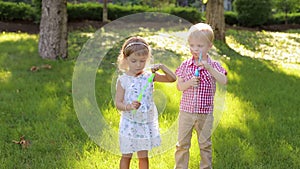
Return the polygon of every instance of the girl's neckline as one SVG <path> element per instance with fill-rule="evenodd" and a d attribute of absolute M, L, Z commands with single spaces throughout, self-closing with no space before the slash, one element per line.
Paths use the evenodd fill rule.
<path fill-rule="evenodd" d="M 141 72 L 142 73 L 135 75 L 131 75 L 127 73 L 129 72 L 125 72 L 126 75 L 132 77 L 138 77 L 143 75 L 144 73 L 145 75 L 145 71 Z"/>

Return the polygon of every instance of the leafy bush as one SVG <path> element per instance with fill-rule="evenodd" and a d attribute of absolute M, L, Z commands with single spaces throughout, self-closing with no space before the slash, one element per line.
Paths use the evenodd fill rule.
<path fill-rule="evenodd" d="M 269 19 L 267 23 L 268 25 L 275 24 L 285 24 L 285 20 L 286 18 L 288 24 L 300 24 L 300 13 L 295 13 L 287 14 L 287 18 L 285 13 L 277 13 L 279 14 L 275 14 L 272 16 L 273 17 Z"/>
<path fill-rule="evenodd" d="M 144 12 L 162 12 L 172 14 L 185 19 L 191 22 L 199 22 L 203 19 L 201 13 L 196 10 L 198 9 L 193 8 L 173 7 L 169 7 L 161 9 L 157 8 L 152 8 L 145 6 L 123 6 L 112 4 L 108 4 L 108 20 L 114 20 L 127 15 Z M 19 20 L 27 20 L 40 22 L 39 21 L 41 9 L 40 11 L 40 0 L 34 0 L 35 3 L 31 6 L 27 4 L 23 3 L 1 2 L 0 0 L 0 20 L 6 21 Z M 76 4 L 68 3 L 67 5 L 68 21 L 89 20 L 96 20 L 101 21 L 102 17 L 103 5 L 99 3 L 88 2 L 90 3 L 82 3 Z"/>
<path fill-rule="evenodd" d="M 133 14 L 143 12 L 153 12 L 153 9 L 150 8 L 146 6 L 123 6 L 111 4 L 109 4 L 108 7 L 108 18 L 111 20 L 115 20 L 121 17 L 125 17 L 124 16 Z"/>
<path fill-rule="evenodd" d="M 97 3 L 84 3 L 74 4 L 68 3 L 67 6 L 68 19 L 69 21 L 78 20 L 102 20 L 102 13 L 103 7 L 101 4 Z"/>
<path fill-rule="evenodd" d="M 108 20 L 114 20 L 132 14 L 144 12 L 161 12 L 171 14 L 176 16 L 181 17 L 188 21 L 193 23 L 205 21 L 205 13 L 199 12 L 196 8 L 178 7 L 152 8 L 145 6 L 124 6 L 108 3 Z M 266 12 L 256 12 L 260 8 L 251 6 L 254 3 L 250 3 L 240 7 L 245 7 L 246 9 L 241 13 L 229 11 L 224 12 L 226 24 L 233 25 L 251 26 L 277 24 L 284 24 L 285 20 L 285 16 L 284 13 L 275 14 L 269 18 L 270 14 L 266 15 L 262 15 L 258 13 L 268 13 Z M 39 22 L 40 18 L 41 6 L 41 0 L 33 0 L 34 3 L 30 6 L 29 4 L 21 3 L 4 2 L 0 1 L 0 20 L 5 21 L 23 20 L 28 21 L 32 21 Z M 102 21 L 102 12 L 103 8 L 102 4 L 98 3 L 91 3 L 83 3 L 75 4 L 69 3 L 67 4 L 68 20 L 70 21 L 91 20 Z M 288 23 L 293 24 L 300 24 L 300 13 L 295 13 L 291 14 L 288 14 Z M 235 3 L 241 3 L 238 1 L 248 1 L 246 0 L 236 0 Z M 255 2 L 256 6 L 261 3 L 256 3 Z M 264 1 L 270 1 L 268 0 L 261 0 Z"/>
<path fill-rule="evenodd" d="M 269 0 L 235 0 L 234 3 L 234 7 L 237 12 L 238 15 L 237 16 L 239 23 L 243 26 L 251 26 L 249 27 L 261 25 L 265 24 L 271 15 L 271 1 Z"/>
<path fill-rule="evenodd" d="M 234 25 L 238 24 L 237 13 L 232 11 L 225 11 L 224 14 L 225 19 L 225 23 L 230 25 Z"/>
<path fill-rule="evenodd" d="M 41 13 L 42 9 L 41 8 L 42 4 L 42 0 L 32 0 L 32 4 L 31 5 L 34 11 L 35 17 L 34 16 L 34 21 L 37 23 L 39 23 L 41 18 Z"/>
<path fill-rule="evenodd" d="M 264 25 L 284 24 L 285 24 L 285 13 L 277 13 L 275 14 L 274 14 L 270 17 L 268 19 Z M 225 17 L 225 23 L 229 25 L 241 25 L 243 24 L 238 22 L 237 15 L 239 15 L 235 12 L 229 11 L 227 11 L 224 13 Z M 300 24 L 300 13 L 291 13 L 287 14 L 287 23 L 290 24 Z"/>
<path fill-rule="evenodd" d="M 203 17 L 202 19 L 203 15 L 195 8 L 178 7 L 175 8 L 173 7 L 168 7 L 170 8 L 165 8 L 161 11 L 163 12 L 171 14 L 176 16 L 181 17 L 188 21 L 195 23 L 200 22 L 205 20 Z"/>
<path fill-rule="evenodd" d="M 288 21 L 289 23 L 300 24 L 300 13 L 291 13 L 293 14 L 288 14 L 288 19 L 289 17 Z"/>
<path fill-rule="evenodd" d="M 34 12 L 33 8 L 29 5 L 24 3 L 19 3 L 5 2 L 1 2 L 0 0 L 0 20 L 7 21 L 19 20 L 30 21 L 34 20 Z"/>
<path fill-rule="evenodd" d="M 285 13 L 277 13 L 279 14 L 275 14 L 270 18 L 269 19 L 267 23 L 268 25 L 277 24 L 284 24 L 285 22 Z"/>
<path fill-rule="evenodd" d="M 201 13 L 196 10 L 198 9 L 193 8 L 173 7 L 167 7 L 162 9 L 156 8 L 152 8 L 145 6 L 122 6 L 110 4 L 108 6 L 108 16 L 110 20 L 114 20 L 127 15 L 143 12 L 161 12 L 171 14 L 176 16 L 181 17 L 191 22 L 200 22 L 202 19 L 203 21 Z"/>

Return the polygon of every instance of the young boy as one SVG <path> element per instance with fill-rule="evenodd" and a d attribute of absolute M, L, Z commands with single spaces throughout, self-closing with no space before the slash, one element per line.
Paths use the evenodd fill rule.
<path fill-rule="evenodd" d="M 178 90 L 183 91 L 180 106 L 179 120 L 178 137 L 178 142 L 177 142 L 175 155 L 176 169 L 188 169 L 189 155 L 189 149 L 191 144 L 191 140 L 193 128 L 196 129 L 201 158 L 200 169 L 212 169 L 212 151 L 211 132 L 213 125 L 213 104 L 216 87 L 216 82 L 223 84 L 227 84 L 227 73 L 220 63 L 211 59 L 208 54 L 208 52 L 213 45 L 214 34 L 212 28 L 207 24 L 199 23 L 190 27 L 188 34 L 188 41 L 192 57 L 184 61 L 177 69 L 175 73 L 178 77 L 178 82 L 177 86 Z"/>

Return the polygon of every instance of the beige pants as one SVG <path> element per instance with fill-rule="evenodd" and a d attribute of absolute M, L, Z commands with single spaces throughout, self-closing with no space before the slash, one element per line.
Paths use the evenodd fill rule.
<path fill-rule="evenodd" d="M 212 149 L 211 134 L 213 123 L 213 114 L 195 114 L 184 112 L 180 112 L 179 117 L 178 140 L 176 147 L 175 158 L 175 169 L 188 169 L 189 157 L 189 149 L 191 145 L 191 140 L 193 128 L 197 131 L 198 143 L 200 150 L 201 159 L 200 164 L 200 169 L 212 169 Z"/>

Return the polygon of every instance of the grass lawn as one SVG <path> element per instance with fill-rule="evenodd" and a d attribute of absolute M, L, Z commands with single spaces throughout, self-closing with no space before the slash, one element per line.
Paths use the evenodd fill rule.
<path fill-rule="evenodd" d="M 227 44 L 216 42 L 213 54 L 218 55 L 223 65 L 228 71 L 228 78 L 229 82 L 226 88 L 226 96 L 224 112 L 213 134 L 213 166 L 217 169 L 265 169 L 300 168 L 300 162 L 300 96 L 300 43 L 299 39 L 300 29 L 281 33 L 269 32 L 256 32 L 227 30 L 226 38 Z M 89 38 L 90 33 L 76 32 L 71 32 L 69 36 L 69 59 L 53 61 L 40 59 L 37 52 L 38 36 L 21 33 L 8 33 L 2 32 L 0 36 L 0 148 L 0 168 L 17 169 L 47 169 L 60 168 L 92 169 L 96 168 L 103 169 L 118 168 L 120 156 L 110 152 L 98 145 L 90 138 L 81 125 L 73 106 L 72 89 L 72 77 L 77 57 L 82 47 Z M 111 88 L 114 86 L 115 74 L 116 69 L 114 63 L 121 44 L 116 44 L 114 50 L 110 50 L 107 57 L 102 61 L 96 74 L 95 87 L 95 94 L 99 109 L 114 132 L 118 130 L 119 115 L 113 104 Z M 177 119 L 180 95 L 174 84 L 156 84 L 158 99 L 158 107 L 163 111 L 159 118 L 161 129 L 163 133 L 169 130 Z M 150 158 L 150 169 L 173 169 L 175 145 L 170 144 L 163 152 Z M 176 59 L 167 62 L 173 71 L 177 67 L 186 51 L 178 51 L 170 47 L 165 50 L 160 45 L 155 35 L 146 36 L 155 49 L 156 55 L 163 57 L 167 54 Z M 200 158 L 195 133 L 193 135 L 190 162 L 190 169 L 197 169 Z M 23 134 L 30 142 L 29 148 L 22 148 L 11 140 L 18 140 Z M 137 169 L 137 160 L 133 158 L 132 169 Z M 30 71 L 33 66 L 39 67 L 39 71 Z M 111 146 L 115 145 L 113 138 Z"/>

